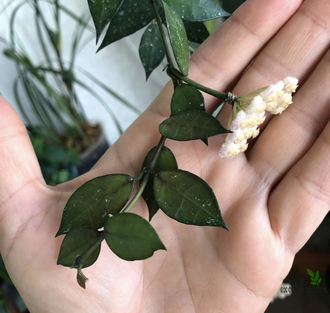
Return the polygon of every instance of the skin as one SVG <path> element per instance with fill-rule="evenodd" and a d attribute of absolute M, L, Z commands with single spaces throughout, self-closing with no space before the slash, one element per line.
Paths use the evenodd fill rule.
<path fill-rule="evenodd" d="M 90 278 L 85 291 L 76 284 L 75 271 L 55 265 L 63 236 L 55 239 L 64 206 L 73 191 L 86 181 L 97 176 L 117 172 L 137 175 L 146 154 L 159 141 L 158 124 L 170 115 L 169 105 L 172 89 L 170 83 L 150 106 L 108 151 L 90 172 L 68 183 L 55 187 L 46 187 L 23 123 L 13 109 L 4 99 L 0 99 L 0 250 L 9 273 L 28 307 L 32 313 L 65 312 L 110 312 L 155 313 L 264 312 L 273 296 L 290 270 L 295 255 L 316 229 L 329 211 L 330 195 L 330 113 L 329 106 L 330 56 L 329 52 L 330 4 L 329 0 L 249 0 L 218 30 L 200 47 L 191 60 L 189 77 L 212 88 L 240 95 L 278 81 L 287 76 L 298 77 L 300 86 L 294 97 L 294 102 L 282 115 L 268 118 L 262 132 L 245 153 L 231 159 L 220 159 L 217 154 L 225 136 L 212 137 L 208 148 L 200 141 L 181 143 L 167 141 L 167 145 L 175 153 L 180 168 L 201 176 L 213 188 L 230 231 L 218 228 L 187 226 L 170 219 L 160 212 L 154 217 L 152 224 L 169 251 L 157 251 L 153 257 L 145 261 L 127 262 L 119 259 L 104 244 L 98 261 L 83 272 Z M 142 201 L 137 203 L 132 212 L 147 216 L 146 205 Z M 210 113 L 218 104 L 213 98 L 206 96 L 207 109 Z M 220 120 L 226 125 L 229 107 L 221 113 Z M 256 60 L 243 75 L 244 70 L 253 59 Z"/>

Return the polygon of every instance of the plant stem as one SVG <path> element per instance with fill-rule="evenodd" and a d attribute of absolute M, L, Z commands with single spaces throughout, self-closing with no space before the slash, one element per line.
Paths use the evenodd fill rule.
<path fill-rule="evenodd" d="M 94 251 L 102 242 L 105 238 L 105 234 L 106 233 L 102 232 L 97 239 L 87 250 L 77 257 L 72 267 L 78 267 L 76 268 L 82 267 L 84 263 L 88 258 Z"/>
<path fill-rule="evenodd" d="M 157 148 L 152 159 L 150 163 L 147 167 L 139 188 L 139 189 L 133 198 L 122 212 L 125 213 L 129 212 L 138 200 L 146 187 L 152 171 L 153 171 L 158 158 L 165 143 L 166 137 L 162 136 L 157 146 Z M 166 56 L 167 60 L 171 67 L 174 67 L 174 63 L 171 56 L 171 49 L 167 40 L 166 33 L 165 33 L 161 18 L 157 10 L 156 4 L 155 0 L 150 0 L 157 24 L 160 32 L 165 49 Z M 177 79 L 172 77 L 174 88 L 176 88 L 177 84 Z"/>
<path fill-rule="evenodd" d="M 123 213 L 128 213 L 132 208 L 138 200 L 142 194 L 148 182 L 150 175 L 150 173 L 145 173 L 144 177 L 140 185 L 139 189 L 132 200 L 130 202 L 127 206 L 122 212 Z"/>
<path fill-rule="evenodd" d="M 162 136 L 157 146 L 156 150 L 150 163 L 147 167 L 143 178 L 138 191 L 137 192 L 134 197 L 127 206 L 122 212 L 125 213 L 129 212 L 138 200 L 141 195 L 146 187 L 147 184 L 150 177 L 151 172 L 153 171 L 156 163 L 161 151 L 164 146 L 166 139 L 166 137 Z"/>
<path fill-rule="evenodd" d="M 171 49 L 168 42 L 166 34 L 164 30 L 164 29 L 161 18 L 157 10 L 155 0 L 150 0 L 152 4 L 152 7 L 155 17 L 159 30 L 161 34 L 162 39 L 165 49 L 165 50 L 167 61 L 171 66 L 174 66 L 174 63 L 171 56 Z"/>
<path fill-rule="evenodd" d="M 217 91 L 205 86 L 198 83 L 192 80 L 185 76 L 175 69 L 169 67 L 167 71 L 168 75 L 174 79 L 175 78 L 181 80 L 194 87 L 217 98 L 221 99 L 226 101 L 228 99 L 229 95 L 228 93 L 225 93 Z"/>
<path fill-rule="evenodd" d="M 162 136 L 157 146 L 157 148 L 151 162 L 149 166 L 149 170 L 151 170 L 153 171 L 158 158 L 160 154 L 162 149 L 164 146 L 166 139 L 166 137 Z"/>

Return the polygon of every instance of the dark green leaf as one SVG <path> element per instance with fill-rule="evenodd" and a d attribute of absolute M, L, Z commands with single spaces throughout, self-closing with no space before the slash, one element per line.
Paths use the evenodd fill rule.
<path fill-rule="evenodd" d="M 232 13 L 242 4 L 246 1 L 244 0 L 225 0 L 220 4 L 222 4 L 222 8 L 226 11 Z"/>
<path fill-rule="evenodd" d="M 314 277 L 314 275 L 312 271 L 308 269 L 307 270 L 308 274 L 312 277 Z"/>
<path fill-rule="evenodd" d="M 159 156 L 154 169 L 155 173 L 159 173 L 160 171 L 177 169 L 177 163 L 175 157 L 170 149 L 164 146 Z M 149 212 L 149 222 L 156 213 L 160 209 L 155 199 L 154 194 L 153 186 L 154 180 L 153 176 L 151 176 L 142 195 L 147 204 Z M 143 168 L 150 164 L 155 152 L 157 147 L 154 147 L 147 155 L 145 159 L 143 164 Z"/>
<path fill-rule="evenodd" d="M 168 170 L 177 169 L 177 163 L 174 155 L 170 149 L 164 146 L 161 151 L 158 158 L 154 168 L 154 173 L 158 173 L 161 171 Z M 158 147 L 153 147 L 148 153 L 143 163 L 143 168 L 150 164 L 157 148 Z"/>
<path fill-rule="evenodd" d="M 319 278 L 319 281 L 318 279 L 317 283 L 318 285 L 321 281 L 321 278 Z"/>
<path fill-rule="evenodd" d="M 197 22 L 183 21 L 187 34 L 188 40 L 193 42 L 201 44 L 202 43 L 208 38 L 209 34 L 209 33 L 206 27 L 203 22 Z"/>
<path fill-rule="evenodd" d="M 113 215 L 119 212 L 126 204 L 132 192 L 134 185 L 132 178 L 130 176 L 122 174 L 113 174 L 96 178 L 86 183 L 77 189 L 77 191 L 71 196 L 64 209 L 61 225 L 57 235 L 65 234 L 76 228 L 85 227 L 90 227 L 96 229 L 103 227 L 109 217 L 109 213 Z"/>
<path fill-rule="evenodd" d="M 228 229 L 222 217 L 217 200 L 212 189 L 210 187 L 206 182 L 194 174 L 180 170 L 175 170 L 171 171 L 164 171 L 155 176 L 154 183 L 155 198 L 160 208 L 170 217 L 182 223 L 203 226 L 219 226 Z"/>
<path fill-rule="evenodd" d="M 144 199 L 147 204 L 148 209 L 149 213 L 149 221 L 151 221 L 151 220 L 156 213 L 158 212 L 159 208 L 154 196 L 153 184 L 154 178 L 152 177 L 150 177 L 148 182 L 142 194 L 143 199 Z"/>
<path fill-rule="evenodd" d="M 98 41 L 99 38 L 102 31 L 115 15 L 118 10 L 122 4 L 124 0 L 88 0 L 89 8 L 92 16 L 96 31 L 96 40 Z"/>
<path fill-rule="evenodd" d="M 230 132 L 223 127 L 218 120 L 211 115 L 201 111 L 196 110 L 193 110 L 180 113 L 167 119 L 161 123 L 159 129 L 161 134 L 166 137 L 175 140 L 182 141 L 186 141 L 198 139 L 202 139 L 206 138 L 220 134 Z"/>
<path fill-rule="evenodd" d="M 194 87 L 189 85 L 179 85 L 175 90 L 172 98 L 171 105 L 171 110 L 172 116 L 179 114 L 179 113 L 191 110 L 197 110 L 205 112 L 204 98 L 200 91 Z M 206 137 L 201 140 L 208 146 L 208 141 Z"/>
<path fill-rule="evenodd" d="M 319 278 L 319 272 L 318 270 L 315 274 L 315 278 L 314 276 L 316 282 Z"/>
<path fill-rule="evenodd" d="M 171 44 L 175 58 L 179 68 L 183 75 L 187 76 L 189 67 L 189 47 L 188 43 L 187 34 L 182 20 L 167 4 L 163 2 L 165 15 L 166 23 Z"/>
<path fill-rule="evenodd" d="M 164 46 L 160 32 L 157 24 L 152 23 L 152 24 L 148 26 L 141 39 L 139 49 L 139 53 L 141 61 L 145 70 L 147 79 L 152 72 L 161 62 L 165 56 L 165 51 Z"/>
<path fill-rule="evenodd" d="M 142 260 L 146 259 L 152 256 L 154 252 L 161 249 L 166 250 L 158 235 L 150 223 L 138 215 L 130 213 L 122 213 L 116 215 L 109 219 L 105 226 L 105 238 L 107 243 L 113 252 L 119 257 L 127 261 Z"/>
<path fill-rule="evenodd" d="M 311 278 L 310 276 L 311 281 L 316 281 L 315 278 Z"/>
<path fill-rule="evenodd" d="M 205 112 L 204 98 L 200 91 L 194 87 L 189 85 L 184 84 L 178 86 L 175 90 L 172 97 L 171 104 L 171 115 L 173 116 L 178 114 L 184 112 L 191 110 L 197 110 Z"/>
<path fill-rule="evenodd" d="M 104 39 L 99 49 L 100 50 L 110 44 L 129 35 L 130 35 L 139 30 L 151 22 L 154 17 L 151 6 L 150 1 L 132 0 L 125 0 L 124 2 L 111 21 L 111 22 Z"/>
<path fill-rule="evenodd" d="M 72 267 L 78 255 L 80 255 L 86 251 L 98 238 L 98 231 L 90 228 L 77 228 L 68 233 L 64 238 L 61 247 L 57 263 L 64 266 L 68 267 Z M 82 267 L 88 267 L 92 265 L 96 261 L 100 253 L 101 245 L 94 250 L 84 263 Z"/>
<path fill-rule="evenodd" d="M 212 0 L 163 0 L 183 19 L 191 21 L 206 21 L 208 20 L 226 16 L 230 16 L 230 13 L 225 11 L 217 4 Z"/>
<path fill-rule="evenodd" d="M 317 285 L 317 283 L 315 282 L 311 282 L 312 285 Z"/>

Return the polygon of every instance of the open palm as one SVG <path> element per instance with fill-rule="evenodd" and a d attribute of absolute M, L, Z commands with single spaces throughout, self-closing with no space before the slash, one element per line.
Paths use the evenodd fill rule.
<path fill-rule="evenodd" d="M 112 173 L 126 173 L 133 176 L 139 172 L 145 155 L 159 141 L 158 124 L 169 116 L 170 84 L 166 87 L 154 102 L 110 149 L 90 172 L 70 182 L 53 188 L 45 185 L 39 167 L 24 126 L 9 104 L 1 99 L 0 134 L 0 250 L 9 273 L 31 312 L 133 312 L 170 312 L 263 312 L 290 269 L 295 254 L 313 233 L 329 210 L 330 196 L 330 130 L 329 89 L 330 74 L 329 52 L 330 4 L 328 0 L 249 0 L 211 37 L 195 52 L 190 65 L 190 77 L 203 84 L 222 91 L 230 90 L 239 95 L 275 82 L 286 76 L 297 76 L 300 80 L 300 87 L 291 106 L 281 115 L 268 120 L 261 134 L 246 153 L 232 159 L 220 159 L 217 154 L 224 137 L 218 136 L 210 139 L 209 148 L 200 141 L 183 143 L 165 142 L 176 155 L 180 169 L 188 170 L 202 177 L 213 188 L 230 231 L 211 227 L 200 227 L 183 225 L 158 212 L 152 223 L 169 251 L 157 251 L 153 257 L 145 261 L 127 262 L 120 259 L 103 243 L 100 257 L 93 266 L 84 270 L 85 275 L 90 278 L 85 291 L 76 284 L 74 271 L 55 264 L 62 238 L 54 238 L 58 229 L 64 205 L 72 193 L 84 182 L 97 176 Z M 132 211 L 147 217 L 146 205 L 141 200 Z M 211 112 L 218 103 L 206 96 L 207 110 Z M 225 124 L 228 113 L 225 109 L 219 119 Z M 238 79 L 253 59 L 252 64 L 243 76 Z"/>

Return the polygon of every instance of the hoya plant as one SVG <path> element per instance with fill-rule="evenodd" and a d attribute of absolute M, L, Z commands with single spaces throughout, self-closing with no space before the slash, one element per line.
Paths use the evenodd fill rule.
<path fill-rule="evenodd" d="M 80 286 L 85 288 L 87 279 L 82 272 L 83 268 L 90 266 L 98 259 L 103 239 L 118 257 L 128 261 L 141 260 L 151 257 L 156 250 L 167 250 L 150 222 L 159 210 L 178 222 L 191 225 L 228 228 L 222 216 L 218 202 L 212 189 L 203 179 L 189 172 L 179 169 L 174 153 L 165 145 L 168 140 L 183 141 L 200 140 L 208 146 L 208 137 L 226 134 L 226 139 L 219 152 L 219 157 L 233 157 L 247 149 L 249 139 L 257 136 L 259 132 L 259 125 L 264 122 L 266 112 L 279 115 L 292 101 L 292 94 L 297 88 L 297 79 L 289 77 L 273 85 L 239 96 L 211 89 L 189 78 L 189 58 L 194 51 L 209 35 L 204 22 L 221 17 L 231 16 L 212 0 L 88 0 L 96 31 L 96 39 L 98 43 L 105 31 L 99 50 L 145 27 L 139 47 L 139 53 L 147 78 L 166 56 L 166 72 L 172 81 L 174 90 L 170 106 L 172 114 L 159 125 L 160 140 L 157 146 L 151 147 L 142 164 L 140 173 L 134 177 L 128 174 L 116 173 L 96 178 L 82 185 L 70 198 L 65 206 L 60 227 L 56 236 L 65 235 L 58 258 L 58 264 L 77 269 L 77 280 Z M 223 126 L 216 117 L 223 104 L 219 108 L 214 114 L 208 114 L 205 109 L 203 92 L 212 95 L 233 108 L 227 125 Z M 149 209 L 149 221 L 134 213 L 134 206 L 141 196 Z"/>

